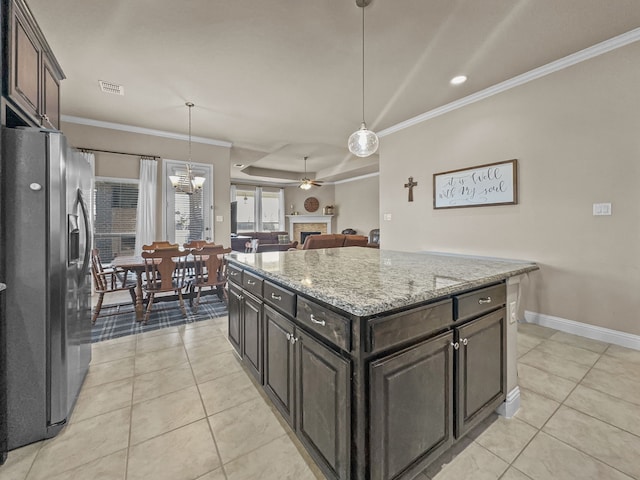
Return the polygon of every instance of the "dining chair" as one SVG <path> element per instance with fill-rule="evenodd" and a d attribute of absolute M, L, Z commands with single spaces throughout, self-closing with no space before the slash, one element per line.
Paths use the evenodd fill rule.
<path fill-rule="evenodd" d="M 226 300 L 226 292 L 225 287 L 227 282 L 226 265 L 226 260 L 223 256 L 231 252 L 231 248 L 225 248 L 221 245 L 206 245 L 191 252 L 193 257 L 195 276 L 190 285 L 190 297 L 192 300 L 194 291 L 197 289 L 197 295 L 193 307 L 194 313 L 197 313 L 202 289 L 208 287 L 213 291 L 214 287 L 219 300 Z"/>
<path fill-rule="evenodd" d="M 155 300 L 175 300 L 175 298 L 164 298 L 160 297 L 156 298 L 156 294 L 171 292 L 178 296 L 179 304 L 181 310 L 184 317 L 187 315 L 184 303 L 183 294 L 183 289 L 187 286 L 186 277 L 186 259 L 185 252 L 181 251 L 177 246 L 170 248 L 162 247 L 152 251 L 143 251 L 141 255 L 144 260 L 145 274 L 146 282 L 143 287 L 146 293 L 147 307 L 142 324 L 147 324 Z"/>
<path fill-rule="evenodd" d="M 155 241 L 148 245 L 143 245 L 142 248 L 143 251 L 154 251 L 160 249 L 174 248 L 178 248 L 178 244 L 173 244 L 167 241 Z"/>
<path fill-rule="evenodd" d="M 95 292 L 98 293 L 98 300 L 92 315 L 92 325 L 96 323 L 97 319 L 100 315 L 101 310 L 105 294 L 129 290 L 132 301 L 132 304 L 135 308 L 136 298 L 136 281 L 135 277 L 130 279 L 128 277 L 129 271 L 118 267 L 105 267 L 100 258 L 99 249 L 91 249 L 91 268 Z M 105 316 L 120 314 L 119 306 L 115 312 Z"/>
<path fill-rule="evenodd" d="M 206 245 L 214 245 L 216 244 L 212 242 L 210 243 L 205 240 L 192 240 L 188 242 L 183 244 L 183 248 L 186 250 L 191 250 L 195 249 L 200 248 Z"/>

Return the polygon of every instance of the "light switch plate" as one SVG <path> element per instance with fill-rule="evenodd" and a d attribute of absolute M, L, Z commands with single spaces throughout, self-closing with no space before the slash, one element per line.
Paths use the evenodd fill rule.
<path fill-rule="evenodd" d="M 217 217 L 216 215 L 216 222 L 223 222 L 223 217 L 222 215 L 218 215 Z"/>
<path fill-rule="evenodd" d="M 593 206 L 593 215 L 596 216 L 607 216 L 612 215 L 612 212 L 611 203 L 594 203 Z"/>
<path fill-rule="evenodd" d="M 391 221 L 392 219 L 392 214 L 390 213 L 385 213 L 383 216 L 384 220 L 387 221 Z"/>

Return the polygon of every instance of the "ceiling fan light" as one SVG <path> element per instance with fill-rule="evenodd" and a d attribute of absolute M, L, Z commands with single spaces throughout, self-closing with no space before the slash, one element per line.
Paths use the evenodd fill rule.
<path fill-rule="evenodd" d="M 304 190 L 308 190 L 311 189 L 312 185 L 310 183 L 306 182 L 304 182 L 298 187 Z"/>
<path fill-rule="evenodd" d="M 363 122 L 360 129 L 355 132 L 349 137 L 348 144 L 349 151 L 353 154 L 359 157 L 366 157 L 371 155 L 377 151 L 379 144 L 378 136 L 372 131 L 367 129 L 366 124 Z"/>

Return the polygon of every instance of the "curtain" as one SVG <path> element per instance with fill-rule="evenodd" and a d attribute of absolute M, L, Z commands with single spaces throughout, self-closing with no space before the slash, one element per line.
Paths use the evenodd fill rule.
<path fill-rule="evenodd" d="M 139 188 L 136 221 L 135 255 L 141 255 L 143 245 L 152 243 L 156 238 L 156 230 L 155 226 L 156 222 L 157 184 L 157 161 L 153 159 L 141 157 L 140 164 Z"/>

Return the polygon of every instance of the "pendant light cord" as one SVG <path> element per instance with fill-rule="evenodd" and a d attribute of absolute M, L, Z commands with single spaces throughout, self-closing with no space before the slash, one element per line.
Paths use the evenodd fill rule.
<path fill-rule="evenodd" d="M 364 14 L 365 6 L 362 6 L 362 66 L 362 123 L 365 124 L 365 16 Z"/>
<path fill-rule="evenodd" d="M 192 124 L 191 121 L 192 119 L 191 114 L 192 108 L 194 104 L 190 102 L 186 104 L 189 108 L 189 121 L 188 130 L 189 134 L 188 155 L 189 163 L 191 163 L 192 154 L 191 137 Z"/>

